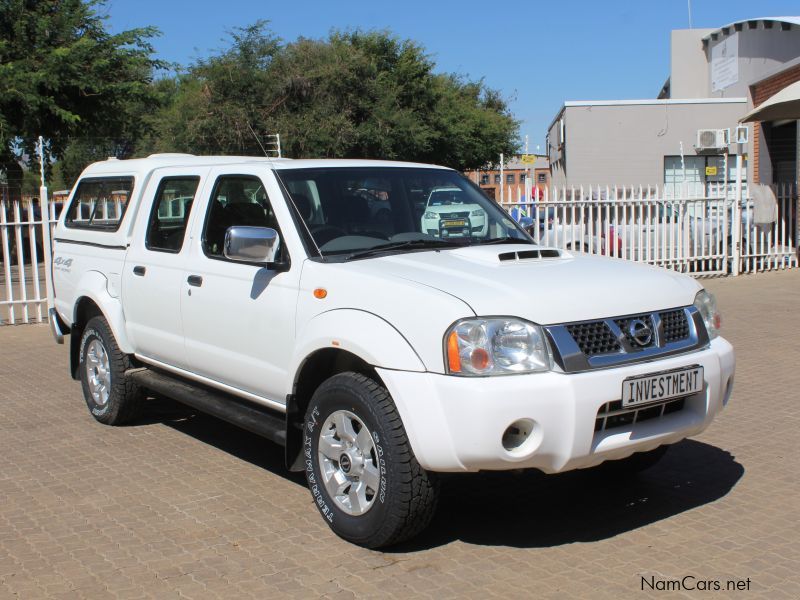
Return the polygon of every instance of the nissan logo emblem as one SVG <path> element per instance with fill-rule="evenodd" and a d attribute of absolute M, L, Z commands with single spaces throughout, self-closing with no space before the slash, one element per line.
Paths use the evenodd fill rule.
<path fill-rule="evenodd" d="M 652 340 L 653 334 L 649 325 L 641 319 L 633 319 L 628 326 L 628 332 L 631 339 L 638 345 L 642 347 L 647 346 Z"/>

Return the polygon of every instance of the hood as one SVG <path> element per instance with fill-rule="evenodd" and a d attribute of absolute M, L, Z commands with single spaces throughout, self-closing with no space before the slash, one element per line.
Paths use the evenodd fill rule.
<path fill-rule="evenodd" d="M 387 277 L 403 279 L 436 289 L 461 299 L 479 316 L 505 315 L 516 316 L 544 325 L 625 315 L 690 305 L 701 286 L 692 278 L 659 268 L 617 259 L 579 254 L 527 245 L 472 246 L 452 250 L 430 251 L 394 255 L 355 262 L 349 265 L 378 278 Z"/>

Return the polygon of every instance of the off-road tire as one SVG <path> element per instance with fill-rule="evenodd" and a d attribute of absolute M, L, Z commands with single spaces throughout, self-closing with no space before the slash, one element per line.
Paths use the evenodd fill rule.
<path fill-rule="evenodd" d="M 90 319 L 83 331 L 80 344 L 79 365 L 79 373 L 85 400 L 91 413 L 96 420 L 107 425 L 120 425 L 136 419 L 141 413 L 144 401 L 144 395 L 137 385 L 125 377 L 125 372 L 132 367 L 131 357 L 120 350 L 108 324 L 104 317 L 97 316 Z M 109 370 L 111 376 L 107 403 L 102 404 L 95 401 L 91 392 L 89 381 L 90 376 L 87 366 L 87 349 L 94 340 L 99 340 L 107 354 Z"/>
<path fill-rule="evenodd" d="M 314 502 L 324 519 L 335 533 L 347 541 L 369 548 L 390 546 L 412 538 L 426 528 L 433 516 L 437 504 L 439 487 L 435 474 L 427 472 L 417 462 L 396 407 L 387 390 L 368 376 L 353 372 L 345 372 L 334 376 L 322 383 L 312 397 L 305 416 L 304 429 L 304 457 L 306 477 Z M 379 467 L 381 493 L 376 495 L 370 509 L 358 516 L 353 516 L 342 510 L 332 498 L 325 487 L 320 468 L 319 447 L 320 431 L 327 418 L 336 411 L 347 411 L 357 416 L 371 432 Z"/>

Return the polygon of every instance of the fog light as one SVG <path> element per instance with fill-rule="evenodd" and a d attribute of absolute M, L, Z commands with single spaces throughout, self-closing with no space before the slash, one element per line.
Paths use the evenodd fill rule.
<path fill-rule="evenodd" d="M 528 419 L 523 419 L 515 421 L 505 431 L 502 438 L 502 445 L 507 451 L 512 452 L 520 449 L 531 437 L 534 431 L 534 422 Z"/>

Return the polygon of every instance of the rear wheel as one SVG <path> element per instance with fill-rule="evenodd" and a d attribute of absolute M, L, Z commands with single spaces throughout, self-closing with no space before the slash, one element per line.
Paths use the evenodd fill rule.
<path fill-rule="evenodd" d="M 335 533 L 348 541 L 370 548 L 392 545 L 413 537 L 428 525 L 434 513 L 438 494 L 438 487 L 434 475 L 425 471 L 416 461 L 397 410 L 387 390 L 372 379 L 362 374 L 346 372 L 328 379 L 316 391 L 307 410 L 304 428 L 304 449 L 307 481 L 317 508 Z"/>
<path fill-rule="evenodd" d="M 99 315 L 89 320 L 83 332 L 80 345 L 79 371 L 85 400 L 90 411 L 96 420 L 107 425 L 119 425 L 137 418 L 141 413 L 144 397 L 137 385 L 125 379 L 124 372 L 132 366 L 129 356 L 120 350 L 105 318 Z"/>

